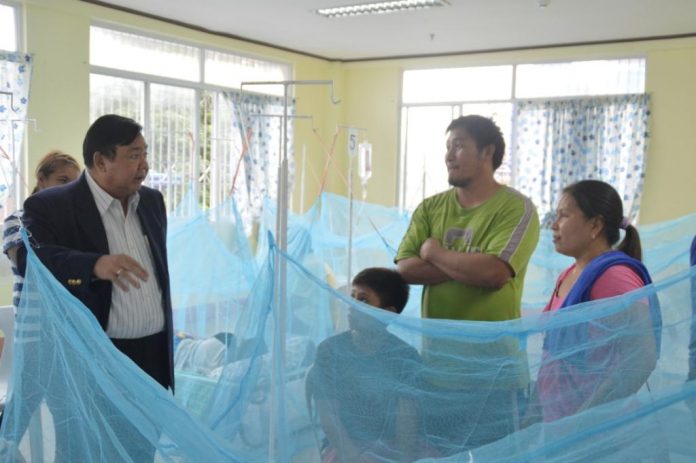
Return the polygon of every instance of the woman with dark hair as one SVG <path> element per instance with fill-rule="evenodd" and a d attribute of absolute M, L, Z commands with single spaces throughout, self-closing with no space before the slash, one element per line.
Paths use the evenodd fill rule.
<path fill-rule="evenodd" d="M 642 300 L 617 314 L 567 327 L 557 328 L 546 333 L 542 364 L 538 375 L 537 392 L 545 421 L 553 421 L 603 403 L 630 395 L 642 386 L 655 365 L 659 349 L 659 327 L 661 323 L 657 300 Z M 641 261 L 642 254 L 639 233 L 624 216 L 622 202 L 616 190 L 608 184 L 597 180 L 583 180 L 565 188 L 557 208 L 557 215 L 552 225 L 554 248 L 560 253 L 574 258 L 575 262 L 559 275 L 554 292 L 544 311 L 551 312 L 562 310 L 583 302 L 619 296 L 652 283 L 649 273 Z M 626 231 L 623 240 L 616 246 L 620 238 L 620 230 Z"/>
<path fill-rule="evenodd" d="M 36 184 L 31 194 L 41 190 L 68 183 L 75 180 L 80 174 L 81 170 L 77 161 L 70 155 L 58 150 L 51 150 L 39 162 L 36 169 Z M 19 231 L 21 224 L 22 210 L 18 210 L 6 217 L 4 222 L 3 237 L 3 251 L 10 259 L 15 280 L 13 290 L 13 304 L 16 310 L 18 305 L 23 283 L 23 278 L 18 271 L 16 258 L 17 250 L 22 244 L 21 236 Z"/>

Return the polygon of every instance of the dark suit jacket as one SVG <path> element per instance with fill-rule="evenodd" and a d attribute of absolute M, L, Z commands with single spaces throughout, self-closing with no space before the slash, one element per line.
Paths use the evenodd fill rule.
<path fill-rule="evenodd" d="M 77 180 L 69 184 L 40 191 L 29 197 L 24 204 L 23 222 L 30 235 L 30 241 L 38 257 L 62 284 L 91 310 L 104 330 L 107 326 L 111 304 L 112 282 L 94 279 L 93 272 L 96 261 L 103 255 L 110 253 L 105 229 L 84 173 Z M 169 355 L 170 384 L 173 389 L 173 357 L 172 350 L 173 336 L 172 313 L 166 247 L 166 211 L 161 192 L 142 186 L 139 191 L 140 197 L 137 212 L 143 231 L 147 238 L 152 253 L 156 275 L 162 295 Z M 18 255 L 18 266 L 23 275 L 26 263 L 26 252 L 21 246 Z"/>

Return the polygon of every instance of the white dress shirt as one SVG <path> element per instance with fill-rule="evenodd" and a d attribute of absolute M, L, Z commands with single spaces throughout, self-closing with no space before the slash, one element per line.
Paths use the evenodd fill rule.
<path fill-rule="evenodd" d="M 162 295 L 156 277 L 151 249 L 147 238 L 144 234 L 137 213 L 140 196 L 137 192 L 128 198 L 128 213 L 124 214 L 121 202 L 104 191 L 90 175 L 89 170 L 85 170 L 87 182 L 94 198 L 106 232 L 110 254 L 126 254 L 138 262 L 147 272 L 149 276 L 147 282 L 140 281 L 141 288 L 129 287 L 129 291 L 122 290 L 117 285 L 113 284 L 111 306 L 106 333 L 110 338 L 131 339 L 140 338 L 161 332 L 165 329 L 165 319 L 162 301 Z"/>

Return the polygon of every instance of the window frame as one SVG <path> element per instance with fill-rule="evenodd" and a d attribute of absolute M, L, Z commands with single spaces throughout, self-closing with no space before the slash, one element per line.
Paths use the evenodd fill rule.
<path fill-rule="evenodd" d="M 293 68 L 292 63 L 281 60 L 270 59 L 247 53 L 243 53 L 215 46 L 210 46 L 165 35 L 101 21 L 92 21 L 89 28 L 95 27 L 102 28 L 128 34 L 132 34 L 185 46 L 196 48 L 199 52 L 199 81 L 184 80 L 149 74 L 90 64 L 90 71 L 101 74 L 134 79 L 139 78 L 151 79 L 163 84 L 196 88 L 204 90 L 215 91 L 241 90 L 238 88 L 206 83 L 205 68 L 205 52 L 209 51 L 232 55 L 253 60 L 264 61 L 285 67 L 287 71 L 286 80 L 292 80 Z M 113 74 L 115 72 L 123 75 Z"/>
<path fill-rule="evenodd" d="M 28 144 L 26 143 L 27 137 L 27 133 L 25 132 L 21 150 L 15 154 L 17 157 L 14 179 L 15 185 L 15 208 L 20 209 L 25 196 L 25 189 L 22 185 L 22 179 L 24 179 L 28 170 L 28 163 L 27 154 Z M 9 0 L 0 0 L 0 5 L 10 7 L 13 11 L 15 34 L 15 49 L 11 50 L 2 50 L 11 53 L 24 53 L 23 28 L 23 4 L 17 1 Z M 25 119 L 27 123 L 27 129 L 29 126 L 30 119 Z"/>
<path fill-rule="evenodd" d="M 419 68 L 406 68 L 402 70 L 401 83 L 403 89 L 404 76 L 407 72 L 432 69 L 443 69 L 467 67 L 473 68 L 478 67 L 487 67 L 508 65 L 512 66 L 512 73 L 510 83 L 510 99 L 470 100 L 438 102 L 432 102 L 404 103 L 403 90 L 400 95 L 399 120 L 399 153 L 397 161 L 397 171 L 399 175 L 397 183 L 397 203 L 401 209 L 407 210 L 410 206 L 406 204 L 406 181 L 408 170 L 407 159 L 407 134 L 405 130 L 408 126 L 404 117 L 409 108 L 424 107 L 449 106 L 455 118 L 461 115 L 461 110 L 463 106 L 471 104 L 481 105 L 507 103 L 511 104 L 513 114 L 518 101 L 534 101 L 541 100 L 545 101 L 572 98 L 595 97 L 607 96 L 616 94 L 595 94 L 529 98 L 525 97 L 520 97 L 516 94 L 517 84 L 517 66 L 526 65 L 563 64 L 572 62 L 595 61 L 644 60 L 644 87 L 643 92 L 645 92 L 645 79 L 647 75 L 647 58 L 645 54 L 631 54 L 629 55 L 564 59 L 563 58 L 534 61 L 517 61 L 505 63 L 484 63 L 475 65 Z M 510 158 L 511 173 L 510 184 L 513 188 L 516 183 L 515 174 L 518 160 L 516 156 Z M 516 128 L 511 120 L 509 138 L 514 141 Z M 511 156 L 511 147 L 506 145 L 506 155 Z"/>
<path fill-rule="evenodd" d="M 22 15 L 22 11 L 23 5 L 19 2 L 11 0 L 0 0 L 0 5 L 7 6 L 13 9 L 14 14 L 15 36 L 15 40 L 16 50 L 6 50 L 12 52 L 23 52 L 24 50 L 23 38 Z"/>
<path fill-rule="evenodd" d="M 272 60 L 262 57 L 213 46 L 209 46 L 139 29 L 131 28 L 100 21 L 94 21 L 90 23 L 90 28 L 95 27 L 141 36 L 196 48 L 198 51 L 199 81 L 186 80 L 90 64 L 90 76 L 96 75 L 140 81 L 144 84 L 143 120 L 138 122 L 142 124 L 145 133 L 152 133 L 150 99 L 150 89 L 152 85 L 163 85 L 194 90 L 194 116 L 193 130 L 195 134 L 194 141 L 194 150 L 200 154 L 206 141 L 201 139 L 202 126 L 200 105 L 206 92 L 217 94 L 232 91 L 243 91 L 239 88 L 206 83 L 205 67 L 207 51 L 215 52 L 274 64 L 284 67 L 285 80 L 291 80 L 294 72 L 293 64 L 280 60 Z M 216 206 L 215 201 L 216 193 L 211 190 L 209 183 L 207 192 L 202 192 L 205 198 L 211 201 L 210 207 Z M 194 173 L 199 179 L 202 174 L 200 170 Z M 212 110 L 217 114 L 219 110 L 214 104 Z M 199 182 L 194 182 L 196 189 L 200 188 Z M 216 149 L 211 145 L 210 150 Z M 215 133 L 210 134 L 215 138 Z M 167 207 L 177 206 L 172 204 Z M 288 97 L 293 98 L 290 93 Z"/>

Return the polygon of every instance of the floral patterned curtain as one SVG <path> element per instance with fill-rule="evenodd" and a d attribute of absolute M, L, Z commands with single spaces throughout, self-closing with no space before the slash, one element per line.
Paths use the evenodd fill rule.
<path fill-rule="evenodd" d="M 514 159 L 513 174 L 514 183 L 518 189 L 533 200 L 537 207 L 543 226 L 550 227 L 555 209 L 564 186 L 583 179 L 600 179 L 614 186 L 623 199 L 625 215 L 634 221 L 638 216 L 646 162 L 650 97 L 646 95 L 623 95 L 618 96 L 561 100 L 538 100 L 517 102 L 512 120 L 514 131 L 511 144 Z"/>
<path fill-rule="evenodd" d="M 232 109 L 232 137 L 238 138 L 238 142 L 233 144 L 241 147 L 241 153 L 235 153 L 235 165 L 240 159 L 239 168 L 235 167 L 234 180 L 234 196 L 241 215 L 246 223 L 257 221 L 262 210 L 263 202 L 265 197 L 275 200 L 278 194 L 278 166 L 283 153 L 282 132 L 284 101 L 282 97 L 252 93 L 226 92 L 225 96 Z M 294 174 L 292 123 L 291 119 L 287 123 L 288 133 L 287 153 L 289 164 L 288 194 L 292 189 Z M 290 100 L 288 108 L 288 117 L 291 118 L 294 113 L 294 102 Z"/>
<path fill-rule="evenodd" d="M 22 157 L 22 144 L 27 123 L 27 107 L 29 99 L 29 93 L 32 59 L 30 55 L 0 51 L 0 208 L 0 217 L 4 218 L 16 209 L 21 198 L 19 167 Z"/>

